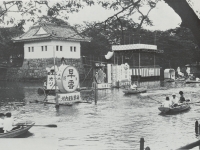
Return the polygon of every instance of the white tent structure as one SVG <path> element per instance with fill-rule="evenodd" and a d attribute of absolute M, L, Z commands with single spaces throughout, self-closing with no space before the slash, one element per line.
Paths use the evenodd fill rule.
<path fill-rule="evenodd" d="M 170 68 L 171 69 L 165 69 L 164 72 L 164 78 L 167 79 L 174 79 L 175 81 L 175 70 Z"/>

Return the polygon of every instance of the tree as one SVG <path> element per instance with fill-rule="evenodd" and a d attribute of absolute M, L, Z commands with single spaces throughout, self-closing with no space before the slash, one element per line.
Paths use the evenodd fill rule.
<path fill-rule="evenodd" d="M 181 17 L 182 21 L 181 25 L 182 27 L 186 27 L 190 29 L 194 35 L 195 39 L 196 37 L 196 43 L 197 41 L 199 48 L 200 46 L 200 29 L 199 31 L 200 24 L 200 20 L 194 11 L 189 5 L 191 2 L 192 1 L 188 0 L 188 2 L 185 0 L 163 0 L 173 9 L 174 9 L 175 12 Z"/>
<path fill-rule="evenodd" d="M 76 1 L 70 0 L 67 0 L 58 2 L 38 1 L 28 1 L 24 2 L 22 1 L 9 1 L 3 2 L 3 3 L 0 7 L 0 23 L 7 23 L 7 24 L 11 23 L 15 23 L 15 17 L 11 17 L 7 22 L 5 18 L 9 16 L 9 13 L 18 13 L 22 16 L 24 16 L 28 15 L 28 19 L 25 20 L 28 21 L 33 21 L 31 22 L 39 21 L 43 19 L 53 18 L 57 18 L 65 20 L 68 19 L 68 14 L 70 13 L 77 12 L 86 5 L 90 5 L 91 6 L 95 4 L 95 1 L 91 0 Z M 152 25 L 152 23 L 148 16 L 148 15 L 153 8 L 155 8 L 156 4 L 159 0 L 130 0 L 104 1 L 98 0 L 96 3 L 100 5 L 106 9 L 113 9 L 118 13 L 116 13 L 108 18 L 103 22 L 100 23 L 102 23 L 106 26 L 114 19 L 118 20 L 121 25 L 121 29 L 123 29 L 123 25 L 121 21 L 121 17 L 123 16 L 123 18 L 127 19 L 131 16 L 136 14 L 139 16 L 138 19 L 141 22 L 134 22 L 135 27 L 140 28 L 144 22 L 144 24 Z M 149 11 L 147 13 L 143 13 L 140 8 L 145 5 L 149 7 Z"/>
<path fill-rule="evenodd" d="M 14 58 L 20 58 L 19 60 L 20 62 L 18 63 L 22 63 L 23 59 L 21 59 L 24 53 L 23 49 L 23 45 L 22 43 L 14 44 L 11 39 L 24 33 L 23 31 L 19 30 L 20 29 L 16 27 L 12 27 L 10 28 L 0 28 L 0 45 L 1 43 L 0 50 L 0 55 L 1 53 L 0 58 L 1 62 L 0 62 L 1 64 L 3 60 L 5 62 L 9 62 L 9 57 L 10 59 L 11 55 L 14 61 Z"/>

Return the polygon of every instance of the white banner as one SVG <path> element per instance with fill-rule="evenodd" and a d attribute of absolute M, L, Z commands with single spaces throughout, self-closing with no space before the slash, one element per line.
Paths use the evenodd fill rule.
<path fill-rule="evenodd" d="M 46 89 L 49 90 L 51 90 L 55 89 L 55 76 L 53 75 L 48 75 L 47 78 L 47 85 Z M 58 88 L 57 87 L 57 89 L 58 89 Z"/>
<path fill-rule="evenodd" d="M 127 45 L 113 45 L 112 48 L 113 51 L 130 50 L 139 49 L 146 49 L 157 50 L 157 45 L 142 44 L 129 44 Z"/>
<path fill-rule="evenodd" d="M 97 89 L 105 89 L 112 88 L 112 84 L 106 83 L 100 83 L 102 84 L 97 84 Z"/>
<path fill-rule="evenodd" d="M 75 92 L 71 93 L 57 93 L 57 96 L 59 104 L 69 103 L 73 102 L 71 103 L 76 102 L 81 100 L 80 96 L 80 92 Z"/>

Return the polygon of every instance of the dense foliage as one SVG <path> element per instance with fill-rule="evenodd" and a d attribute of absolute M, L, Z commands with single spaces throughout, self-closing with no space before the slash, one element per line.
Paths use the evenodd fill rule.
<path fill-rule="evenodd" d="M 12 38 L 13 38 L 20 35 L 24 33 L 23 31 L 19 30 L 19 28 L 15 27 L 11 27 L 13 28 L 0 28 L 0 62 L 1 66 L 3 63 L 4 65 L 9 63 L 10 61 L 11 56 L 14 59 L 11 61 L 16 61 L 12 63 L 20 63 L 21 65 L 23 58 L 24 51 L 23 48 L 23 43 L 13 43 Z M 15 59 L 18 58 L 20 59 Z"/>
<path fill-rule="evenodd" d="M 124 37 L 126 38 L 120 38 L 121 35 L 120 32 L 116 32 L 110 31 L 108 34 L 108 30 L 99 32 L 96 28 L 88 28 L 91 29 L 86 32 L 88 36 L 92 37 L 91 43 L 82 43 L 82 55 L 86 56 L 90 59 L 102 60 L 102 57 L 107 54 L 108 51 L 111 51 L 112 44 L 139 44 L 137 43 L 146 44 L 153 44 L 157 45 L 159 50 L 164 50 L 164 53 L 156 54 L 156 60 L 155 64 L 160 66 L 163 68 L 167 68 L 171 67 L 176 68 L 179 66 L 183 67 L 189 63 L 195 63 L 199 60 L 200 56 L 200 51 L 193 35 L 189 29 L 185 28 L 181 28 L 171 29 L 164 32 L 162 31 L 154 31 L 154 32 L 142 29 L 138 32 L 133 30 L 132 31 L 124 31 Z M 121 53 L 117 55 L 116 54 L 115 63 L 122 63 L 126 62 L 133 66 L 138 66 L 138 53 Z M 141 53 L 141 66 L 152 65 L 154 64 L 154 54 L 150 53 Z M 110 38 L 108 40 L 107 33 Z M 115 35 L 115 39 L 112 35 L 111 34 Z M 114 43 L 112 41 L 119 41 Z M 125 41 L 120 42 L 122 39 Z M 104 58 L 103 61 L 107 61 Z M 114 61 L 112 57 L 112 62 Z M 110 39 L 112 36 L 112 40 Z"/>

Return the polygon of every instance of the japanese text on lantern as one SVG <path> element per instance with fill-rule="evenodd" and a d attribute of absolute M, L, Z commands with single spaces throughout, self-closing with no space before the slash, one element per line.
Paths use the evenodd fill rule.
<path fill-rule="evenodd" d="M 71 79 L 75 77 L 75 75 L 73 75 L 73 69 L 69 69 L 69 74 L 70 75 L 66 76 L 72 78 L 68 81 L 68 85 L 69 89 L 73 89 L 74 85 L 74 81 L 75 80 Z"/>

